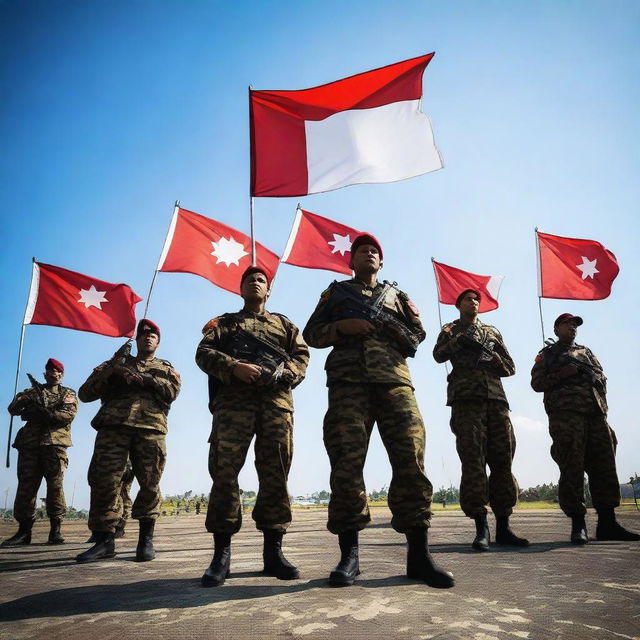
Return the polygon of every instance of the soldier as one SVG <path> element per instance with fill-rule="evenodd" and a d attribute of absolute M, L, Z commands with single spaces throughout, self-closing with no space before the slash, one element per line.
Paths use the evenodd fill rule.
<path fill-rule="evenodd" d="M 160 328 L 148 319 L 143 319 L 138 323 L 136 335 L 137 356 L 116 357 L 96 367 L 79 391 L 79 396 L 83 403 L 101 399 L 101 407 L 91 423 L 97 431 L 94 451 L 89 470 L 89 481 L 91 492 L 89 526 L 97 540 L 96 544 L 76 558 L 77 562 L 84 563 L 115 556 L 114 536 L 121 514 L 119 502 L 122 480 L 126 470 L 127 458 L 131 459 L 132 468 L 140 488 L 133 505 L 132 517 L 139 520 L 139 539 L 136 551 L 136 561 L 150 561 L 156 556 L 152 543 L 155 521 L 159 515 L 161 497 L 159 485 L 166 458 L 167 417 L 171 403 L 176 399 L 180 389 L 180 376 L 168 361 L 154 357 L 160 340 Z"/>
<path fill-rule="evenodd" d="M 46 509 L 50 522 L 49 544 L 63 544 L 64 540 L 60 531 L 66 508 L 63 484 L 64 471 L 68 465 L 66 449 L 72 445 L 70 434 L 71 424 L 77 412 L 78 406 L 76 392 L 60 384 L 64 375 L 64 365 L 51 357 L 45 365 L 45 384 L 41 385 L 33 380 L 33 387 L 18 393 L 8 408 L 11 415 L 19 415 L 27 423 L 18 431 L 13 445 L 18 451 L 18 483 L 13 514 L 19 525 L 18 533 L 3 542 L 1 546 L 12 546 L 25 545 L 31 543 L 31 532 L 35 516 L 36 498 L 43 476 L 47 484 Z"/>
<path fill-rule="evenodd" d="M 196 363 L 209 376 L 210 408 L 213 415 L 213 426 L 209 441 L 209 470 L 213 481 L 206 517 L 206 529 L 214 536 L 214 556 L 201 581 L 203 587 L 219 586 L 229 577 L 231 536 L 240 530 L 242 515 L 238 475 L 243 466 L 250 443 L 255 435 L 255 464 L 258 476 L 259 489 L 252 517 L 264 537 L 263 561 L 265 573 L 282 580 L 298 579 L 298 569 L 286 560 L 282 552 L 282 538 L 291 522 L 291 511 L 287 485 L 293 449 L 293 404 L 291 390 L 303 380 L 308 362 L 308 349 L 294 324 L 283 315 L 266 311 L 265 304 L 269 294 L 270 283 L 268 275 L 262 268 L 256 266 L 246 269 L 241 279 L 241 295 L 244 301 L 243 310 L 211 319 L 203 329 L 204 337 L 197 348 Z"/>
<path fill-rule="evenodd" d="M 452 371 L 448 378 L 447 403 L 452 408 L 450 426 L 456 438 L 456 446 L 461 463 L 460 505 L 464 513 L 475 521 L 476 534 L 471 547 L 477 551 L 489 551 L 490 540 L 486 505 L 489 504 L 496 518 L 496 544 L 521 547 L 528 546 L 528 540 L 516 536 L 509 526 L 509 518 L 518 498 L 518 486 L 511 470 L 516 444 L 514 432 L 509 416 L 509 407 L 500 378 L 515 374 L 515 366 L 498 330 L 481 322 L 477 317 L 481 296 L 477 290 L 467 288 L 457 297 L 456 306 L 460 313 L 459 319 L 445 325 L 439 334 L 433 353 L 434 360 L 441 363 L 451 360 Z M 491 471 L 488 479 L 486 470 L 487 464 Z"/>
<path fill-rule="evenodd" d="M 607 420 L 606 379 L 601 365 L 590 349 L 575 343 L 577 328 L 583 324 L 583 318 L 564 312 L 554 321 L 554 331 L 558 341 L 545 347 L 538 354 L 531 372 L 531 386 L 535 391 L 544 393 L 544 404 L 549 420 L 549 430 L 552 440 L 551 455 L 560 468 L 559 493 L 560 508 L 572 521 L 570 541 L 574 544 L 582 545 L 588 542 L 585 518 L 584 474 L 587 473 L 593 504 L 598 514 L 596 536 L 597 540 L 640 540 L 640 535 L 627 531 L 616 521 L 614 510 L 620 503 L 620 490 L 615 463 L 617 439 Z"/>
<path fill-rule="evenodd" d="M 352 243 L 350 265 L 356 276 L 351 280 L 333 283 L 322 295 L 302 334 L 309 345 L 318 348 L 334 347 L 326 361 L 328 396 L 328 409 L 324 419 L 324 441 L 331 464 L 331 496 L 329 504 L 327 529 L 338 536 L 341 559 L 330 575 L 330 584 L 337 586 L 351 586 L 359 572 L 358 534 L 370 521 L 363 470 L 373 424 L 377 424 L 393 470 L 388 501 L 393 515 L 391 523 L 395 530 L 406 535 L 408 544 L 407 576 L 424 580 L 429 586 L 450 587 L 454 585 L 453 575 L 437 566 L 429 553 L 427 536 L 431 514 L 432 486 L 424 472 L 425 429 L 415 397 L 405 357 L 412 355 L 425 336 L 416 308 L 405 294 L 387 282 L 379 283 L 376 276 L 382 265 L 383 249 L 373 236 L 361 234 Z"/>

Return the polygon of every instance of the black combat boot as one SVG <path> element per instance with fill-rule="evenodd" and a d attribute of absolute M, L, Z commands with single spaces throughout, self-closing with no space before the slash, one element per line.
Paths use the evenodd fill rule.
<path fill-rule="evenodd" d="M 213 558 L 209 566 L 205 571 L 201 579 L 201 586 L 206 587 L 219 586 L 223 584 L 226 578 L 230 577 L 230 567 L 231 551 L 230 549 L 231 535 L 222 533 L 214 533 L 214 553 Z"/>
<path fill-rule="evenodd" d="M 99 541 L 98 540 L 99 537 L 97 536 L 95 532 L 91 532 L 91 534 L 89 538 L 87 539 L 86 543 L 89 543 L 94 544 Z"/>
<path fill-rule="evenodd" d="M 525 547 L 529 546 L 529 542 L 527 539 L 519 537 L 509 528 L 509 516 L 496 516 L 496 544 L 500 545 L 521 547 Z"/>
<path fill-rule="evenodd" d="M 154 519 L 139 519 L 139 536 L 136 551 L 136 556 L 135 560 L 138 562 L 144 562 L 153 560 L 156 556 L 153 544 L 153 540 L 155 521 Z"/>
<path fill-rule="evenodd" d="M 50 532 L 48 538 L 48 544 L 53 545 L 64 544 L 65 541 L 61 534 L 61 526 L 62 518 L 50 518 Z"/>
<path fill-rule="evenodd" d="M 115 552 L 114 533 L 110 532 L 101 532 L 95 531 L 92 537 L 96 537 L 96 543 L 88 550 L 76 556 L 76 563 L 85 563 L 97 561 L 103 559 L 112 558 L 116 555 Z"/>
<path fill-rule="evenodd" d="M 119 538 L 123 538 L 125 535 L 125 528 L 126 522 L 125 520 L 121 518 L 116 525 L 114 534 L 114 538 L 118 539 Z"/>
<path fill-rule="evenodd" d="M 28 521 L 18 522 L 19 526 L 17 533 L 2 542 L 0 546 L 5 547 L 27 545 L 31 543 L 31 533 L 34 520 L 30 520 Z"/>
<path fill-rule="evenodd" d="M 486 512 L 481 514 L 476 514 L 474 518 L 476 529 L 476 535 L 472 544 L 472 548 L 482 552 L 489 551 L 490 539 L 490 531 L 488 525 Z"/>
<path fill-rule="evenodd" d="M 430 586 L 438 588 L 449 588 L 454 586 L 454 578 L 452 574 L 438 566 L 433 560 L 428 548 L 428 529 L 415 527 L 406 533 L 408 546 L 407 559 L 407 577 L 414 579 L 419 579 L 423 580 Z"/>
<path fill-rule="evenodd" d="M 640 540 L 640 535 L 627 530 L 618 523 L 615 517 L 614 507 L 602 507 L 597 509 L 598 517 L 596 532 L 596 539 L 602 541 L 636 541 Z"/>
<path fill-rule="evenodd" d="M 341 557 L 337 566 L 330 572 L 329 583 L 334 586 L 349 586 L 353 585 L 356 576 L 360 574 L 359 565 L 358 531 L 349 531 L 338 534 Z"/>
<path fill-rule="evenodd" d="M 290 580 L 299 578 L 299 570 L 285 558 L 282 551 L 282 540 L 285 532 L 269 529 L 263 530 L 264 540 L 263 554 L 264 568 L 264 573 L 282 580 Z"/>
<path fill-rule="evenodd" d="M 585 520 L 584 516 L 572 516 L 571 518 L 572 522 L 571 535 L 570 539 L 572 544 L 577 545 L 584 545 L 588 543 L 588 537 Z"/>

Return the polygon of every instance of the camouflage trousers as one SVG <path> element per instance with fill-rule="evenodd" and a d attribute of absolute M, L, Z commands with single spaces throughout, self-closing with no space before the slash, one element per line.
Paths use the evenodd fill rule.
<path fill-rule="evenodd" d="M 620 488 L 616 470 L 615 459 L 617 440 L 614 432 L 608 424 L 605 416 L 601 414 L 582 414 L 575 412 L 554 412 L 549 415 L 549 431 L 552 439 L 551 456 L 560 468 L 559 493 L 560 507 L 567 516 L 583 516 L 586 512 L 584 489 L 584 473 L 588 474 L 589 486 L 594 507 L 617 507 L 620 503 Z"/>
<path fill-rule="evenodd" d="M 516 442 L 507 404 L 500 401 L 479 399 L 468 401 L 458 401 L 453 404 L 450 425 L 456 439 L 456 447 L 461 463 L 460 507 L 469 518 L 486 513 L 486 505 L 490 504 L 493 514 L 499 517 L 511 515 L 519 493 L 518 484 L 511 470 L 516 447 Z M 489 478 L 486 471 L 488 465 L 490 472 Z"/>
<path fill-rule="evenodd" d="M 132 502 L 130 492 L 135 477 L 130 460 L 125 469 L 118 494 L 117 510 L 120 514 L 120 520 L 122 524 L 127 521 L 131 514 Z"/>
<path fill-rule="evenodd" d="M 240 406 L 215 408 L 213 415 L 213 431 L 210 439 L 209 462 L 209 471 L 213 481 L 206 519 L 206 527 L 208 532 L 235 534 L 240 530 L 242 519 L 242 508 L 239 491 L 238 476 L 244 464 L 249 447 L 254 436 L 255 465 L 258 477 L 259 488 L 252 516 L 259 530 L 272 529 L 285 532 L 291 522 L 291 510 L 287 484 L 293 451 L 293 415 L 289 412 L 255 398 Z"/>
<path fill-rule="evenodd" d="M 166 459 L 165 434 L 154 430 L 122 426 L 120 427 L 103 427 L 97 432 L 93 456 L 89 468 L 88 479 L 91 490 L 89 521 L 88 525 L 92 531 L 113 532 L 123 513 L 121 489 L 127 464 L 127 458 L 130 458 L 134 474 L 140 486 L 139 491 L 133 504 L 132 517 L 136 519 L 156 519 L 160 514 L 161 494 L 159 485 Z"/>
<path fill-rule="evenodd" d="M 43 478 L 47 481 L 47 492 L 45 501 L 48 518 L 63 518 L 66 512 L 66 505 L 63 484 L 64 472 L 68 465 L 68 458 L 66 452 L 66 447 L 53 445 L 41 445 L 33 448 L 20 448 L 17 465 L 18 485 L 13 509 L 14 518 L 19 522 L 25 522 L 32 521 L 35 517 L 37 494 Z"/>
<path fill-rule="evenodd" d="M 335 534 L 353 530 L 362 530 L 370 521 L 363 470 L 373 425 L 377 423 L 380 436 L 388 454 L 392 470 L 392 478 L 388 494 L 388 503 L 392 513 L 392 526 L 397 531 L 403 533 L 414 527 L 430 527 L 432 486 L 424 471 L 425 431 L 423 421 L 412 388 L 406 385 L 346 383 L 329 387 L 329 402 L 324 421 L 324 442 L 331 464 L 330 486 L 331 490 L 327 528 Z"/>

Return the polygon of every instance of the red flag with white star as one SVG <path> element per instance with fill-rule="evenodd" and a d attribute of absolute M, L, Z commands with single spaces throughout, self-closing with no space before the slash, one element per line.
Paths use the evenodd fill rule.
<path fill-rule="evenodd" d="M 34 261 L 31 287 L 23 324 L 34 324 L 55 326 L 96 333 L 114 337 L 133 337 L 136 325 L 135 305 L 142 300 L 128 285 L 111 283 L 59 267 Z"/>
<path fill-rule="evenodd" d="M 593 300 L 604 299 L 610 295 L 612 284 L 620 271 L 615 255 L 597 241 L 556 236 L 536 231 L 539 256 L 539 296 L 547 298 Z"/>
<path fill-rule="evenodd" d="M 465 271 L 432 260 L 435 274 L 439 301 L 444 304 L 455 304 L 458 297 L 465 289 L 476 289 L 480 294 L 479 313 L 490 311 L 499 307 L 498 296 L 504 275 L 486 276 Z"/>
<path fill-rule="evenodd" d="M 282 258 L 282 262 L 296 266 L 315 269 L 324 269 L 348 275 L 352 275 L 352 270 L 349 265 L 351 255 L 350 251 L 352 242 L 361 232 L 355 229 L 321 216 L 298 208 L 290 236 Z"/>
<path fill-rule="evenodd" d="M 233 293 L 239 294 L 242 273 L 251 265 L 251 239 L 242 232 L 199 214 L 177 207 L 170 227 L 157 270 L 163 272 L 180 272 L 198 275 L 208 280 L 217 286 Z M 272 281 L 279 265 L 279 256 L 256 241 L 256 263 L 268 273 Z"/>

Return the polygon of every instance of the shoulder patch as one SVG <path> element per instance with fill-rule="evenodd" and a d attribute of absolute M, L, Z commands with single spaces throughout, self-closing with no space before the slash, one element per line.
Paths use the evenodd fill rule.
<path fill-rule="evenodd" d="M 202 334 L 206 334 L 219 324 L 219 318 L 217 317 L 210 320 L 206 323 L 202 329 Z"/>
<path fill-rule="evenodd" d="M 535 358 L 535 363 L 538 363 L 543 361 L 544 359 L 544 352 L 542 351 L 538 353 Z"/>
<path fill-rule="evenodd" d="M 420 314 L 418 309 L 414 303 L 407 297 L 406 298 L 406 302 L 409 308 L 415 316 L 419 316 Z"/>

